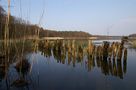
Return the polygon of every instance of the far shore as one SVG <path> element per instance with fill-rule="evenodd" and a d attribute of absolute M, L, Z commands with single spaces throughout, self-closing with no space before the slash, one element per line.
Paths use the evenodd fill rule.
<path fill-rule="evenodd" d="M 37 40 L 35 39 L 40 40 L 119 40 L 123 37 L 119 36 L 121 37 L 117 36 L 94 36 L 90 37 L 44 37 L 40 38 L 36 37 L 27 37 L 23 38 L 11 39 L 8 41 L 14 41 L 27 40 Z M 4 41 L 5 40 L 0 40 L 0 41 Z"/>

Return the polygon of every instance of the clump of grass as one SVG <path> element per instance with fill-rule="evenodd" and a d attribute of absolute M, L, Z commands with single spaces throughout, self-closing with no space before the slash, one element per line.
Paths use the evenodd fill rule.
<path fill-rule="evenodd" d="M 136 40 L 132 41 L 132 47 L 135 48 L 136 48 Z"/>

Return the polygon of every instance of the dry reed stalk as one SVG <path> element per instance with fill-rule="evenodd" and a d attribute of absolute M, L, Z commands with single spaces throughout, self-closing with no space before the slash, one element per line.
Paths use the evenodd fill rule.
<path fill-rule="evenodd" d="M 37 26 L 35 31 L 37 32 L 35 32 L 37 37 L 34 38 L 35 42 L 34 43 L 34 51 L 37 51 L 39 46 L 39 40 L 40 28 L 37 29 Z M 39 21 L 38 26 L 42 26 L 41 25 L 42 20 L 45 10 L 44 8 L 43 11 L 40 17 Z M 33 57 L 32 60 L 33 61 L 30 69 L 30 73 L 31 73 L 34 62 L 34 60 L 37 58 L 33 55 L 31 56 Z M 38 77 L 39 75 L 39 69 L 38 71 Z M 37 63 L 38 65 L 38 60 Z M 45 5 L 44 4 L 44 6 L 45 6 Z"/>
<path fill-rule="evenodd" d="M 4 46 L 5 54 L 6 56 L 6 51 L 8 50 L 6 50 L 8 46 L 9 34 L 9 25 L 10 13 L 10 0 L 8 0 L 8 14 L 6 20 L 5 30 L 4 35 Z"/>
<path fill-rule="evenodd" d="M 6 20 L 5 30 L 4 35 L 4 49 L 3 47 L 4 51 L 3 49 L 5 57 L 4 61 L 5 59 L 4 63 L 5 61 L 4 65 L 5 69 L 5 74 L 6 72 L 5 76 L 6 82 L 7 80 L 7 73 L 9 62 L 9 48 L 10 50 L 9 45 L 9 27 L 10 13 L 10 0 L 8 0 L 8 14 Z"/>

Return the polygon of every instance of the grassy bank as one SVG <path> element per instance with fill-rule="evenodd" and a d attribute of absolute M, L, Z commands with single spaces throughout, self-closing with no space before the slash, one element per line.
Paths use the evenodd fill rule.
<path fill-rule="evenodd" d="M 136 48 L 136 40 L 133 40 L 131 44 L 133 48 Z"/>

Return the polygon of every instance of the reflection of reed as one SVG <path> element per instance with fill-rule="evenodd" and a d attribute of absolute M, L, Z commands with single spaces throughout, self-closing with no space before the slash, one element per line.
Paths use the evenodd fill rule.
<path fill-rule="evenodd" d="M 16 63 L 15 68 L 18 73 L 19 77 L 19 78 L 14 81 L 13 82 L 11 85 L 12 86 L 21 87 L 25 86 L 29 84 L 28 80 L 26 80 L 25 76 L 27 76 L 27 75 L 30 70 L 31 65 L 30 64 L 27 59 L 24 59 L 20 60 L 20 61 Z"/>
<path fill-rule="evenodd" d="M 127 48 L 125 48 L 124 51 L 124 56 L 123 60 L 124 58 L 123 63 L 123 72 L 126 73 L 127 69 Z"/>
<path fill-rule="evenodd" d="M 39 49 L 41 52 L 41 54 L 47 57 L 47 56 L 51 56 L 51 43 L 50 42 L 46 40 L 45 42 L 43 41 L 39 42 Z"/>
<path fill-rule="evenodd" d="M 0 66 L 0 81 L 1 83 L 2 79 L 4 79 L 6 75 L 6 70 L 5 72 L 6 68 L 5 66 Z"/>
<path fill-rule="evenodd" d="M 0 58 L 0 82 L 2 79 L 4 84 L 4 82 L 6 83 L 6 87 L 9 88 L 11 84 L 12 85 L 13 85 L 17 86 L 16 85 L 18 86 L 19 85 L 20 86 L 22 84 L 19 84 L 23 82 L 22 81 L 20 82 L 17 80 L 14 81 L 13 79 L 13 83 L 10 82 L 12 82 L 11 78 L 13 77 L 15 79 L 16 78 L 13 74 L 15 73 L 10 71 L 11 68 L 13 67 L 9 67 L 13 65 L 12 64 L 19 61 L 20 60 L 22 60 L 23 55 L 22 57 L 22 52 L 24 56 L 28 54 L 29 53 L 33 52 L 32 47 L 32 42 L 28 40 L 27 42 L 26 40 L 25 44 L 24 42 L 25 46 L 21 43 L 24 43 L 20 41 L 9 42 L 8 47 L 9 45 L 8 51 L 6 51 L 6 56 L 5 53 L 5 48 L 1 48 L 0 46 L 0 53 L 2 53 L 3 57 Z M 22 70 L 21 69 L 21 68 L 16 69 L 20 72 L 24 71 Z M 26 80 L 22 79 L 20 79 L 25 81 L 27 82 Z M 18 83 L 18 85 L 17 85 L 16 83 Z M 22 49 L 23 46 L 23 51 Z M 1 44 L 3 45 L 5 44 Z M 3 47 L 5 46 L 1 46 Z M 20 66 L 19 64 L 18 66 Z M 26 63 L 25 64 L 26 66 Z"/>
<path fill-rule="evenodd" d="M 124 42 L 122 41 L 121 43 L 117 42 L 114 42 L 110 44 L 109 42 L 103 42 L 103 44 L 101 45 L 94 45 L 89 39 L 88 44 L 87 46 L 83 45 L 83 43 L 78 43 L 77 45 L 77 41 L 73 40 L 72 41 L 68 40 L 67 41 L 62 40 L 58 40 L 56 41 L 52 41 L 52 45 L 51 42 L 46 42 L 45 46 L 41 44 L 41 52 L 42 52 L 48 56 L 50 56 L 52 51 L 54 57 L 57 61 L 59 63 L 65 64 L 66 62 L 66 56 L 68 56 L 68 60 L 67 63 L 68 65 L 72 64 L 74 68 L 76 65 L 76 63 L 80 63 L 83 62 L 84 55 L 88 57 L 87 58 L 88 60 L 84 63 L 87 64 L 88 70 L 89 71 L 93 69 L 96 65 L 100 68 L 103 74 L 108 75 L 119 76 L 117 77 L 123 78 L 123 74 L 127 73 L 126 72 L 127 66 L 127 48 L 124 48 Z M 122 63 L 122 59 L 123 57 L 123 61 Z"/>
<path fill-rule="evenodd" d="M 30 68 L 30 63 L 27 61 L 29 60 L 23 59 L 18 62 L 16 64 L 15 68 L 19 74 L 20 72 L 21 76 L 22 74 L 24 78 L 25 74 L 27 74 L 29 72 Z"/>
<path fill-rule="evenodd" d="M 127 73 L 125 72 L 127 63 L 125 63 L 127 62 L 123 63 L 123 67 L 122 68 L 122 64 L 121 60 L 116 60 L 118 61 L 112 60 L 114 61 L 108 60 L 96 60 L 97 65 L 100 69 L 101 68 L 102 73 L 106 75 L 111 75 L 120 77 L 122 80 L 124 75 L 123 74 Z M 88 66 L 88 70 L 90 70 L 94 67 L 94 63 L 96 63 L 92 60 L 88 60 L 88 64 L 87 62 Z"/>
<path fill-rule="evenodd" d="M 108 51 L 104 50 L 109 53 L 108 54 L 104 60 L 103 57 L 104 54 L 103 47 L 102 45 L 97 46 L 92 44 L 92 43 L 87 47 L 83 47 L 83 45 L 82 44 L 78 45 L 74 43 L 76 43 L 76 41 L 70 41 L 68 42 L 72 44 L 67 45 L 67 41 L 60 41 L 58 40 L 57 42 L 53 42 L 47 41 L 44 43 L 43 44 L 47 43 L 46 44 L 44 47 L 39 44 L 38 46 L 40 47 L 39 50 L 40 51 L 46 56 L 51 56 L 53 51 L 53 53 L 55 58 L 58 62 L 59 63 L 66 64 L 66 60 L 67 52 L 69 53 L 68 56 L 69 59 L 68 64 L 72 64 L 74 68 L 75 67 L 77 62 L 80 63 L 83 61 L 83 55 L 87 55 L 88 59 L 86 63 L 88 68 L 87 67 L 88 71 L 90 71 L 97 65 L 101 70 L 103 74 L 108 75 L 119 76 L 117 77 L 123 78 L 124 75 L 127 71 L 127 48 L 123 48 L 120 43 L 114 43 L 110 45 L 109 46 Z M 0 52 L 0 80 L 5 79 L 5 77 L 8 71 L 9 65 L 17 61 L 19 59 L 15 59 L 13 58 L 21 57 L 22 50 L 18 49 L 22 47 L 22 43 L 19 44 L 14 46 L 11 45 L 9 49 L 9 56 L 8 56 L 10 60 L 9 63 L 5 56 L 2 50 L 0 50 L 1 54 Z M 20 68 L 17 69 L 18 72 L 24 73 L 27 71 L 29 71 L 29 65 L 27 66 L 26 62 L 22 62 L 21 60 L 22 63 L 22 67 Z M 24 47 L 24 55 L 28 53 L 34 52 L 33 51 L 31 44 L 32 43 L 26 43 Z M 19 80 L 21 81 L 15 81 L 14 84 L 17 83 L 19 83 L 25 82 L 25 84 L 29 83 L 23 79 Z M 24 64 L 25 64 L 27 68 L 23 70 Z M 86 48 L 87 50 L 88 51 L 84 52 Z M 110 58 L 111 59 L 106 59 L 108 58 Z M 22 84 L 18 85 L 20 86 Z M 20 66 L 21 66 L 21 65 L 17 65 Z M 24 74 L 25 75 L 28 73 Z M 30 44 L 30 48 L 29 46 Z M 22 68 L 22 71 L 21 69 Z"/>
<path fill-rule="evenodd" d="M 82 46 L 79 45 L 78 49 L 77 60 L 79 62 L 81 62 L 83 59 L 83 50 Z"/>
<path fill-rule="evenodd" d="M 127 58 L 127 50 L 128 49 L 124 48 L 124 42 L 122 41 L 121 43 L 115 42 L 114 44 L 114 41 L 111 45 L 107 42 L 104 42 L 102 46 L 97 46 L 96 49 L 96 62 L 98 67 L 101 68 L 102 73 L 106 74 L 104 75 L 109 75 L 109 74 L 120 77 L 121 79 L 123 78 L 123 74 L 127 73 L 126 72 Z M 92 64 L 92 59 L 91 61 L 89 56 L 88 58 L 88 70 L 90 70 L 90 67 L 94 66 L 93 62 Z M 123 68 L 122 65 L 122 57 L 124 53 L 123 64 Z M 110 59 L 113 58 L 113 60 Z"/>

